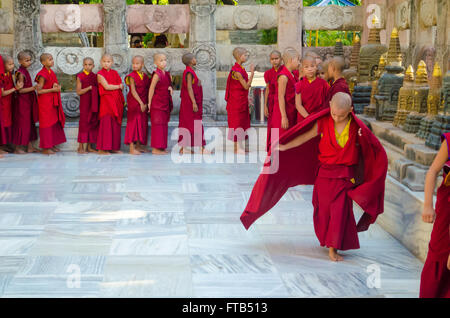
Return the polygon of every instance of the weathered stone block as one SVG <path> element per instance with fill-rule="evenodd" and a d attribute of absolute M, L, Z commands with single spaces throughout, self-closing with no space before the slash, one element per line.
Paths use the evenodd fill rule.
<path fill-rule="evenodd" d="M 430 166 L 434 159 L 437 153 L 438 152 L 434 150 L 429 148 L 422 144 L 406 144 L 405 147 L 405 153 L 407 158 L 421 164 L 426 166 Z"/>
<path fill-rule="evenodd" d="M 49 32 L 103 32 L 103 4 L 86 4 L 76 5 L 72 4 L 66 5 L 60 4 L 56 5 L 47 4 L 41 5 L 40 18 L 40 24 L 42 32 L 46 33 Z"/>
<path fill-rule="evenodd" d="M 422 166 L 417 164 L 413 165 L 411 165 L 406 168 L 406 177 L 402 180 L 402 184 L 406 185 L 407 187 L 413 191 L 424 191 L 424 186 L 425 178 L 427 171 L 428 170 L 426 166 Z"/>
<path fill-rule="evenodd" d="M 400 182 L 405 178 L 406 174 L 407 167 L 412 165 L 415 163 L 414 162 L 405 158 L 401 158 L 396 160 L 391 164 L 389 174 L 398 181 Z"/>

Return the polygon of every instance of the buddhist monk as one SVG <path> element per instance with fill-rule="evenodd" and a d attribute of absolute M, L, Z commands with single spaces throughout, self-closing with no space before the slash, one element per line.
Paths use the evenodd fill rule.
<path fill-rule="evenodd" d="M 132 62 L 132 71 L 125 79 L 126 83 L 129 87 L 129 92 L 127 96 L 127 123 L 124 143 L 130 146 L 129 153 L 133 155 L 139 155 L 144 152 L 149 152 L 144 148 L 147 144 L 148 134 L 148 114 L 147 110 L 148 106 L 148 96 L 150 84 L 150 80 L 147 74 L 143 72 L 144 62 L 144 58 L 139 55 L 133 57 Z"/>
<path fill-rule="evenodd" d="M 245 48 L 237 47 L 233 50 L 233 56 L 236 61 L 228 76 L 225 95 L 228 124 L 228 140 L 232 140 L 234 143 L 234 153 L 241 154 L 245 154 L 245 146 L 240 145 L 248 138 L 246 131 L 250 127 L 250 117 L 248 97 L 248 92 L 251 86 L 253 80 L 255 68 L 253 64 L 250 65 L 250 78 L 242 65 L 248 58 L 248 52 Z"/>
<path fill-rule="evenodd" d="M 97 150 L 100 155 L 108 155 L 112 153 L 123 153 L 120 151 L 121 141 L 121 127 L 123 115 L 124 101 L 124 97 L 122 91 L 124 87 L 122 83 L 122 80 L 118 72 L 112 69 L 113 63 L 114 63 L 113 58 L 110 54 L 104 54 L 101 59 L 101 64 L 102 68 L 97 74 L 97 78 L 99 85 L 100 104 L 99 111 L 99 128 L 97 140 Z"/>
<path fill-rule="evenodd" d="M 419 297 L 424 298 L 450 298 L 450 132 L 447 132 L 442 135 L 442 145 L 427 173 L 425 181 L 425 187 L 424 208 L 422 214 L 423 221 L 429 223 L 434 223 L 429 244 L 428 252 L 421 276 L 420 291 Z M 443 168 L 443 180 L 437 191 L 437 195 L 435 209 L 433 209 L 433 194 L 435 187 L 437 178 L 440 172 Z"/>
<path fill-rule="evenodd" d="M 56 146 L 67 141 L 64 133 L 65 117 L 62 107 L 61 96 L 61 87 L 58 82 L 56 75 L 51 68 L 54 66 L 54 61 L 52 55 L 48 53 L 41 54 L 40 60 L 43 67 L 36 76 L 35 80 L 38 84 L 37 88 L 39 115 L 39 137 L 40 139 L 39 146 L 43 149 L 42 153 L 46 155 L 50 155 L 60 151 Z"/>
<path fill-rule="evenodd" d="M 20 66 L 16 73 L 16 80 L 18 85 L 22 85 L 22 88 L 18 90 L 17 99 L 13 108 L 13 123 L 12 142 L 15 146 L 14 154 L 22 154 L 40 151 L 34 147 L 32 143 L 33 141 L 37 140 L 36 122 L 38 121 L 38 103 L 36 93 L 37 84 L 33 86 L 33 82 L 27 68 L 32 64 L 31 55 L 26 51 L 20 51 L 17 56 Z"/>
<path fill-rule="evenodd" d="M 299 104 L 302 113 L 308 115 L 322 110 L 323 104 L 328 92 L 329 86 L 327 82 L 321 78 L 317 77 L 317 72 L 316 59 L 307 55 L 302 61 L 302 68 L 305 75 L 300 81 L 295 84 L 296 96 L 296 104 Z M 299 111 L 297 114 L 297 122 L 299 122 L 305 118 Z"/>
<path fill-rule="evenodd" d="M 273 67 L 264 73 L 264 79 L 266 84 L 265 95 L 265 104 L 264 111 L 267 118 L 267 136 L 266 151 L 268 151 L 270 147 L 271 134 L 271 130 L 272 126 L 271 124 L 274 105 L 275 96 L 276 92 L 276 87 L 277 75 L 284 66 L 282 64 L 282 57 L 280 51 L 275 50 L 270 53 L 270 62 Z"/>
<path fill-rule="evenodd" d="M 167 59 L 166 55 L 157 52 L 154 56 L 154 63 L 157 67 L 152 75 L 148 98 L 149 104 L 149 109 L 151 124 L 151 140 L 152 154 L 159 155 L 164 155 L 168 154 L 167 148 L 168 134 L 168 124 L 170 120 L 170 114 L 173 109 L 172 93 L 173 93 L 171 74 L 165 70 L 167 63 Z"/>
<path fill-rule="evenodd" d="M 180 153 L 191 153 L 191 150 L 187 150 L 187 147 L 198 147 L 201 154 L 209 154 L 210 152 L 204 148 L 206 144 L 204 137 L 204 131 L 202 123 L 203 95 L 203 91 L 200 79 L 198 78 L 194 69 L 197 63 L 195 56 L 191 53 L 187 53 L 182 56 L 182 61 L 186 67 L 183 73 L 182 83 L 180 95 L 181 99 L 179 118 L 179 138 L 178 143 L 180 146 Z M 188 131 L 189 136 L 185 135 Z"/>
<path fill-rule="evenodd" d="M 23 87 L 23 83 L 18 83 L 15 85 L 13 77 L 14 66 L 14 62 L 13 58 L 9 56 L 4 56 L 4 69 L 0 71 L 0 76 L 1 102 L 0 100 L 1 111 L 0 118 L 1 116 L 0 125 L 0 143 L 5 148 L 0 150 L 0 154 L 5 152 L 2 150 L 7 150 L 8 153 L 12 150 L 8 147 L 12 142 L 12 127 L 13 121 L 12 116 L 13 104 L 15 99 L 15 95 L 17 91 Z"/>
<path fill-rule="evenodd" d="M 284 66 L 277 75 L 277 79 L 275 87 L 276 93 L 274 103 L 274 108 L 272 118 L 271 127 L 278 129 L 280 135 L 296 124 L 297 120 L 297 112 L 301 112 L 304 117 L 308 115 L 305 110 L 297 107 L 296 102 L 295 86 L 297 81 L 292 73 L 294 69 L 298 68 L 299 62 L 299 54 L 294 48 L 287 48 L 283 53 Z"/>
<path fill-rule="evenodd" d="M 318 73 L 318 77 L 319 77 L 326 81 L 328 85 L 328 76 L 327 72 L 328 68 L 328 61 L 325 61 L 317 65 Z"/>
<path fill-rule="evenodd" d="M 338 56 L 329 60 L 328 64 L 327 73 L 329 80 L 331 84 L 330 88 L 324 102 L 323 108 L 330 107 L 330 102 L 334 95 L 338 92 L 342 92 L 351 95 L 348 85 L 345 79 L 342 75 L 342 70 L 343 72 L 345 66 L 345 62 L 343 58 Z"/>
<path fill-rule="evenodd" d="M 81 154 L 92 152 L 97 152 L 93 147 L 97 142 L 99 119 L 98 121 L 99 101 L 99 95 L 97 77 L 97 75 L 93 72 L 94 64 L 93 58 L 87 57 L 83 61 L 83 71 L 78 74 L 77 75 L 76 93 L 80 96 L 80 114 L 78 136 L 78 140 L 79 146 L 77 151 Z"/>
<path fill-rule="evenodd" d="M 331 107 L 309 116 L 280 137 L 279 143 L 275 144 L 266 161 L 265 168 L 270 161 L 278 160 L 279 166 L 277 170 L 267 174 L 267 168 L 258 178 L 244 212 L 241 216 L 242 223 L 247 228 L 277 203 L 289 187 L 301 184 L 314 184 L 313 199 L 315 232 L 321 245 L 328 247 L 329 258 L 333 261 L 340 261 L 344 259 L 337 251 L 360 248 L 357 233 L 367 230 L 370 224 L 374 223 L 378 215 L 383 212 L 385 181 L 388 165 L 386 152 L 379 141 L 365 125 L 353 114 L 351 96 L 340 92 L 335 94 L 331 102 Z M 304 146 L 313 139 L 317 137 L 321 138 L 318 147 L 318 154 L 315 160 L 304 161 Z M 352 199 L 365 211 L 357 225 L 353 216 Z"/>

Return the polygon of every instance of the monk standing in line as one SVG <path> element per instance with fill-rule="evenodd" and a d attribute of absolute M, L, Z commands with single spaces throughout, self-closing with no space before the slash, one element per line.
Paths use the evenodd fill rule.
<path fill-rule="evenodd" d="M 54 61 L 52 55 L 48 53 L 43 53 L 40 58 L 41 63 L 43 67 L 36 76 L 35 80 L 38 84 L 37 88 L 39 112 L 39 136 L 40 140 L 39 144 L 43 154 L 50 155 L 60 151 L 56 146 L 67 141 L 64 133 L 65 117 L 62 105 L 60 91 L 61 93 L 61 87 L 58 82 L 56 75 L 51 68 L 54 66 Z"/>
<path fill-rule="evenodd" d="M 242 65 L 248 58 L 248 51 L 241 47 L 236 47 L 233 51 L 233 56 L 236 61 L 229 74 L 226 87 L 225 95 L 228 124 L 228 140 L 232 140 L 234 143 L 234 153 L 241 154 L 246 154 L 245 145 L 241 147 L 241 143 L 245 141 L 248 137 L 246 131 L 250 126 L 250 117 L 248 97 L 248 92 L 251 86 L 253 80 L 255 68 L 253 64 L 250 65 L 250 78 Z"/>
<path fill-rule="evenodd" d="M 123 153 L 120 151 L 121 141 L 121 127 L 123 115 L 124 99 L 122 91 L 123 87 L 121 76 L 116 71 L 112 69 L 113 63 L 113 57 L 109 54 L 103 54 L 101 61 L 102 68 L 97 74 L 97 78 L 99 85 L 100 102 L 99 117 L 100 122 L 97 143 L 97 150 L 100 155 L 108 155 L 111 153 Z"/>

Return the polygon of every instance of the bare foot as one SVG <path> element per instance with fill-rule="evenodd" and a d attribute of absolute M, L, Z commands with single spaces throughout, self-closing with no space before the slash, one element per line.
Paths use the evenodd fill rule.
<path fill-rule="evenodd" d="M 91 147 L 93 146 L 89 145 L 88 144 L 87 151 L 89 153 L 98 153 L 98 151 Z"/>
<path fill-rule="evenodd" d="M 200 151 L 201 154 L 212 154 L 212 152 L 203 147 Z"/>
<path fill-rule="evenodd" d="M 87 154 L 87 151 L 83 150 L 85 149 L 79 148 L 77 149 L 77 153 L 82 154 Z"/>
<path fill-rule="evenodd" d="M 51 155 L 55 154 L 54 150 L 53 152 L 52 149 L 43 149 L 42 154 L 47 155 Z"/>
<path fill-rule="evenodd" d="M 15 151 L 14 149 L 14 154 L 26 154 L 27 152 L 22 149 L 18 147 L 16 147 Z"/>
<path fill-rule="evenodd" d="M 114 154 L 123 154 L 123 152 L 119 150 L 112 150 L 111 153 Z"/>
<path fill-rule="evenodd" d="M 102 150 L 98 150 L 98 154 L 101 155 L 109 155 L 111 154 L 107 151 Z"/>
<path fill-rule="evenodd" d="M 129 154 L 134 155 L 141 155 L 141 152 L 136 149 L 132 149 L 130 146 L 130 149 Z"/>
<path fill-rule="evenodd" d="M 0 158 L 4 158 L 4 155 L 2 154 L 0 154 Z"/>
<path fill-rule="evenodd" d="M 7 152 L 1 149 L 0 150 L 0 154 L 7 154 Z"/>
<path fill-rule="evenodd" d="M 60 149 L 55 146 L 51 148 L 52 150 L 52 151 L 56 152 L 60 152 Z"/>
<path fill-rule="evenodd" d="M 181 147 L 180 151 L 178 152 L 181 154 L 191 154 L 194 153 L 190 150 L 185 148 L 186 147 Z"/>
<path fill-rule="evenodd" d="M 234 153 L 237 154 L 244 154 L 245 156 L 246 151 L 244 149 L 238 148 L 236 149 L 235 149 Z"/>
<path fill-rule="evenodd" d="M 28 146 L 27 151 L 29 153 L 36 153 L 40 152 L 40 150 L 32 146 Z"/>
<path fill-rule="evenodd" d="M 152 154 L 157 155 L 166 155 L 168 152 L 166 150 L 162 150 L 157 148 L 153 148 L 152 150 Z"/>
<path fill-rule="evenodd" d="M 329 250 L 329 258 L 333 261 L 343 261 L 343 257 L 339 254 L 337 253 L 337 249 L 330 247 Z"/>
<path fill-rule="evenodd" d="M 138 146 L 137 148 L 140 152 L 147 153 L 151 152 L 150 150 L 143 146 Z"/>

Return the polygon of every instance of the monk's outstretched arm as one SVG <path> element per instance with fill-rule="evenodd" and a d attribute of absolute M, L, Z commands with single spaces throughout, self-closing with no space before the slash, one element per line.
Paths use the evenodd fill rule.
<path fill-rule="evenodd" d="M 187 82 L 187 86 L 188 94 L 191 100 L 193 107 L 193 111 L 196 112 L 198 111 L 198 106 L 196 102 L 192 86 L 193 77 L 191 73 L 188 73 L 187 76 L 186 80 Z"/>
<path fill-rule="evenodd" d="M 108 84 L 108 83 L 104 77 L 102 75 L 98 74 L 97 75 L 98 83 L 102 85 L 105 90 L 118 90 L 123 88 L 123 84 L 115 85 Z"/>
<path fill-rule="evenodd" d="M 299 113 L 305 118 L 309 115 L 309 114 L 303 106 L 302 103 L 301 98 L 301 94 L 296 94 L 295 98 L 296 108 Z"/>
<path fill-rule="evenodd" d="M 436 184 L 436 180 L 447 159 L 448 153 L 447 144 L 445 140 L 442 144 L 438 153 L 435 158 L 426 175 L 425 181 L 424 198 L 424 206 L 422 214 L 422 218 L 424 222 L 429 223 L 433 223 L 435 218 L 435 211 L 433 205 L 433 195 Z"/>
<path fill-rule="evenodd" d="M 289 123 L 286 112 L 285 105 L 285 96 L 288 79 L 285 75 L 280 75 L 277 80 L 278 84 L 278 102 L 281 115 L 281 128 L 286 129 L 290 128 L 289 127 Z"/>
<path fill-rule="evenodd" d="M 269 116 L 268 111 L 268 103 L 269 87 L 269 82 L 268 84 L 267 82 L 266 87 L 264 94 L 264 105 L 265 117 L 268 117 Z"/>
<path fill-rule="evenodd" d="M 148 101 L 148 111 L 150 112 L 151 105 L 153 96 L 155 91 L 156 84 L 158 83 L 159 79 L 159 78 L 158 74 L 155 73 L 152 78 L 152 79 L 149 90 Z"/>
<path fill-rule="evenodd" d="M 45 79 L 41 76 L 39 76 L 38 80 L 38 84 L 36 90 L 37 90 L 37 94 L 44 94 L 49 93 L 60 92 L 61 89 L 59 84 L 54 83 L 53 88 L 47 89 L 43 89 L 44 83 L 45 83 Z M 54 85 L 56 84 L 56 86 Z"/>
<path fill-rule="evenodd" d="M 317 122 L 315 122 L 314 126 L 309 130 L 303 134 L 300 135 L 295 138 L 286 144 L 279 144 L 277 148 L 281 151 L 289 150 L 289 149 L 297 147 L 305 143 L 318 135 L 317 128 L 318 130 Z"/>
<path fill-rule="evenodd" d="M 23 94 L 31 92 L 36 90 L 37 85 L 27 88 L 22 88 L 18 90 L 19 93 Z M 21 84 L 21 87 L 23 87 L 24 83 L 24 77 L 22 73 L 18 72 L 17 85 Z"/>
<path fill-rule="evenodd" d="M 81 96 L 82 95 L 86 93 L 92 89 L 92 86 L 84 87 L 86 88 L 82 89 L 82 84 L 79 78 L 77 76 L 76 91 L 77 95 Z"/>

